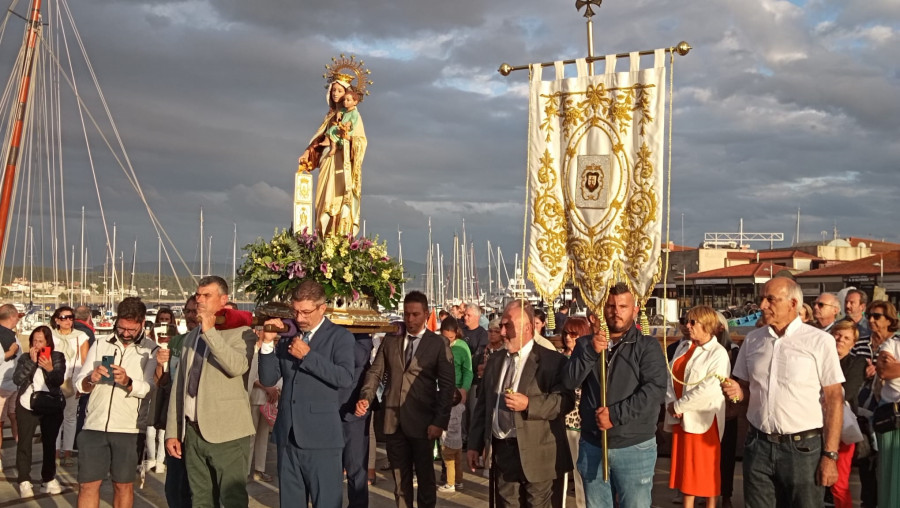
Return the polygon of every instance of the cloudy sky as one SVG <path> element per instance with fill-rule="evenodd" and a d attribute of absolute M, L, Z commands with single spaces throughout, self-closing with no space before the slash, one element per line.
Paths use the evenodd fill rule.
<path fill-rule="evenodd" d="M 295 162 L 326 111 L 323 66 L 342 52 L 363 58 L 372 74 L 371 94 L 360 106 L 369 140 L 363 175 L 363 214 L 368 232 L 389 239 L 394 253 L 398 228 L 403 231 L 404 257 L 424 261 L 429 216 L 436 239 L 446 250 L 464 220 L 482 265 L 488 240 L 501 247 L 509 262 L 522 248 L 527 117 L 527 73 L 503 77 L 495 71 L 503 61 L 516 65 L 585 55 L 585 22 L 571 0 L 337 0 L 330 2 L 283 0 L 80 0 L 71 4 L 71 12 L 148 202 L 188 263 L 198 260 L 199 209 L 202 205 L 216 260 L 230 263 L 233 224 L 241 245 L 289 224 Z M 900 3 L 895 0 L 679 0 L 606 0 L 594 18 L 595 52 L 601 54 L 668 47 L 686 39 L 695 49 L 676 61 L 672 211 L 672 239 L 680 244 L 683 213 L 685 245 L 698 245 L 705 232 L 736 231 L 741 217 L 747 232 L 785 232 L 785 246 L 793 239 L 797 209 L 802 210 L 801 241 L 815 240 L 838 224 L 839 234 L 899 240 L 897 190 L 900 186 L 900 69 Z M 77 243 L 81 206 L 88 214 L 89 262 L 102 264 L 103 240 L 95 191 L 77 115 L 70 104 L 65 116 L 75 124 L 63 133 L 68 244 Z M 156 261 L 156 236 L 131 186 L 95 133 L 90 134 L 106 219 L 119 225 L 119 243 L 139 237 L 139 260 Z M 104 114 L 82 63 L 74 65 L 76 78 L 90 110 L 101 122 Z M 1 44 L 19 46 L 22 22 L 11 17 Z M 68 32 L 69 53 L 78 51 L 73 31 Z M 28 8 L 19 1 L 14 9 L 23 15 Z"/>

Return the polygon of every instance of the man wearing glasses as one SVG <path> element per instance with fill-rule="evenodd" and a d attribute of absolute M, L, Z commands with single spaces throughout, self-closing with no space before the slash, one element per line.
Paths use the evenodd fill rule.
<path fill-rule="evenodd" d="M 248 326 L 221 330 L 216 328 L 216 314 L 224 308 L 228 300 L 228 286 L 223 278 L 216 276 L 206 276 L 199 281 L 196 296 L 199 324 L 184 340 L 180 357 L 181 361 L 173 377 L 166 427 L 166 447 L 168 454 L 176 458 L 184 458 L 194 507 L 207 506 L 246 507 L 249 501 L 246 485 L 250 440 L 255 431 L 252 422 L 246 380 L 257 337 Z"/>
<path fill-rule="evenodd" d="M 109 475 L 114 484 L 114 506 L 133 506 L 135 466 L 137 462 L 138 415 L 141 402 L 150 390 L 156 363 L 155 350 L 158 346 L 151 340 L 145 339 L 143 325 L 147 308 L 138 297 L 124 298 L 117 308 L 117 319 L 113 336 L 106 340 L 95 341 L 86 355 L 84 364 L 73 384 L 82 393 L 90 393 L 85 424 L 77 439 L 79 453 L 78 468 L 78 481 L 80 485 L 78 505 L 82 507 L 99 506 L 101 481 Z"/>
<path fill-rule="evenodd" d="M 836 320 L 838 314 L 840 310 L 840 306 L 837 297 L 832 293 L 823 293 L 819 295 L 813 307 L 813 316 L 817 327 L 824 331 L 829 333 Z"/>
<path fill-rule="evenodd" d="M 339 508 L 342 500 L 342 453 L 345 443 L 339 410 L 341 403 L 339 391 L 353 383 L 355 339 L 349 331 L 324 317 L 327 305 L 323 287 L 314 281 L 306 280 L 295 289 L 290 298 L 300 336 L 277 341 L 278 333 L 263 333 L 259 357 L 259 381 L 265 386 L 274 386 L 279 379 L 284 379 L 274 431 L 279 452 L 277 466 L 280 483 L 279 501 L 281 507 L 312 504 L 313 508 Z M 271 319 L 265 323 L 281 327 L 282 319 Z"/>

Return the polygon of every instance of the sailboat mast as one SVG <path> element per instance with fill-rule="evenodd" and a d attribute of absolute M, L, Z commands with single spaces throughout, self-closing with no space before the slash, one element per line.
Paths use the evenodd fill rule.
<path fill-rule="evenodd" d="M 158 235 L 158 282 L 157 287 L 158 285 L 158 291 L 157 304 L 161 306 L 161 267 L 162 247 L 162 243 L 161 236 Z"/>
<path fill-rule="evenodd" d="M 85 214 L 85 209 L 82 205 L 81 222 L 81 228 L 80 251 L 81 256 L 80 271 L 80 278 L 81 296 L 79 299 L 80 304 L 84 305 L 84 288 L 86 287 L 87 283 L 85 272 L 85 265 L 86 267 L 85 258 L 84 236 Z"/>
<path fill-rule="evenodd" d="M 0 251 L 0 279 L 2 279 L 3 264 L 5 264 L 11 204 L 19 158 L 22 136 L 25 126 L 27 107 L 27 100 L 30 93 L 32 76 L 39 37 L 41 0 L 33 0 L 24 42 L 25 46 L 21 66 L 21 78 L 16 109 L 16 115 L 8 148 L 6 165 L 4 173 L 2 190 L 0 190 L 0 240 L 2 244 Z"/>
<path fill-rule="evenodd" d="M 235 221 L 234 226 L 234 235 L 231 240 L 231 301 L 234 302 L 234 292 L 237 291 L 234 286 L 237 286 L 234 282 L 235 277 L 237 277 L 237 224 Z M 400 264 L 403 264 L 402 257 Z"/>
<path fill-rule="evenodd" d="M 131 276 L 130 285 L 130 289 L 133 290 L 135 289 L 134 281 L 136 265 L 137 240 L 135 237 L 134 246 L 132 264 Z"/>
<path fill-rule="evenodd" d="M 201 206 L 200 211 L 200 233 L 199 237 L 200 241 L 199 268 L 199 278 L 202 279 L 204 275 L 203 270 L 204 252 L 203 245 L 204 241 L 203 226 L 204 221 L 203 216 L 203 210 Z"/>

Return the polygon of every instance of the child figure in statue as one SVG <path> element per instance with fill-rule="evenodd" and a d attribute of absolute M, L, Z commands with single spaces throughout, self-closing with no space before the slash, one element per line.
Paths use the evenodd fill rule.
<path fill-rule="evenodd" d="M 326 158 L 332 155 L 335 150 L 343 147 L 345 140 L 349 141 L 354 134 L 354 130 L 361 119 L 356 107 L 359 102 L 359 96 L 357 92 L 351 88 L 348 88 L 343 96 L 343 107 L 339 109 L 332 124 L 327 129 L 319 146 L 322 147 L 322 159 Z"/>

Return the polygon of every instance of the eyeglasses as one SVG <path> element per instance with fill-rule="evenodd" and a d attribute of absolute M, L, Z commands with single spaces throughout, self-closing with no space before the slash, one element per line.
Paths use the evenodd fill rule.
<path fill-rule="evenodd" d="M 298 317 L 302 316 L 305 317 L 309 317 L 319 310 L 321 306 L 322 305 L 317 305 L 317 306 L 310 310 L 304 310 L 294 309 L 295 315 Z"/>
<path fill-rule="evenodd" d="M 870 319 L 876 320 L 876 321 L 884 317 L 885 315 L 882 313 L 869 313 L 868 315 Z"/>
<path fill-rule="evenodd" d="M 839 307 L 833 304 L 817 301 L 813 304 L 818 308 L 822 308 L 826 306 L 829 306 L 837 308 Z"/>
<path fill-rule="evenodd" d="M 137 336 L 142 330 L 141 328 L 133 329 L 116 326 L 115 328 L 118 335 L 125 336 Z"/>
<path fill-rule="evenodd" d="M 57 317 L 58 320 L 74 320 L 74 315 L 62 315 Z"/>
<path fill-rule="evenodd" d="M 695 326 L 697 325 L 697 321 L 694 319 L 692 319 L 688 320 L 686 318 L 682 324 L 686 326 L 686 325 Z"/>

